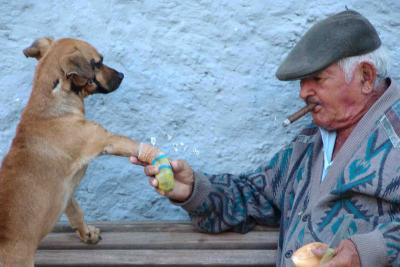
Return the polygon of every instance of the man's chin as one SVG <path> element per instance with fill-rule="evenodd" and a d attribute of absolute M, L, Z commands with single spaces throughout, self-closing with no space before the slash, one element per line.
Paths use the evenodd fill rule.
<path fill-rule="evenodd" d="M 328 131 L 334 131 L 337 130 L 328 124 L 320 121 L 319 121 L 315 119 L 313 119 L 313 123 L 317 126 L 324 129 Z"/>

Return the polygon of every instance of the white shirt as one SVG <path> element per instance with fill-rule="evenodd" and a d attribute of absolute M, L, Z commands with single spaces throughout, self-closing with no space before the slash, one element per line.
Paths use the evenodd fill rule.
<path fill-rule="evenodd" d="M 322 175 L 321 179 L 321 183 L 323 181 L 326 175 L 328 170 L 332 163 L 332 157 L 335 144 L 336 140 L 336 131 L 332 131 L 332 132 L 326 130 L 322 128 L 319 128 L 321 135 L 323 144 L 324 162 Z"/>

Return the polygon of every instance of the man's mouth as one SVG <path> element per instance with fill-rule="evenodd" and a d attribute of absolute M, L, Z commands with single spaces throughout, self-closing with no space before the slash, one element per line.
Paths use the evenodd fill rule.
<path fill-rule="evenodd" d="M 318 102 L 312 111 L 314 113 L 318 113 L 322 108 L 322 107 Z"/>
<path fill-rule="evenodd" d="M 310 99 L 306 99 L 306 103 L 307 105 L 311 105 L 311 104 L 315 105 L 313 109 L 310 111 L 313 113 L 318 113 L 322 108 L 321 104 L 320 103 L 320 102 L 315 99 L 309 98 Z"/>

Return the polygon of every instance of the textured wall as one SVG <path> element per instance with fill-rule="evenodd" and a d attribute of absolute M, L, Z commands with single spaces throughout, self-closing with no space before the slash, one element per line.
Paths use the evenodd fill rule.
<path fill-rule="evenodd" d="M 289 142 L 302 125 L 310 119 L 305 119 L 286 129 L 280 125 L 284 117 L 301 106 L 297 82 L 280 82 L 274 76 L 275 70 L 285 55 L 300 37 L 315 21 L 328 15 L 344 10 L 345 6 L 357 10 L 369 18 L 376 27 L 393 58 L 392 77 L 398 80 L 400 51 L 397 43 L 400 30 L 400 2 L 396 0 L 336 1 L 296 0 L 280 1 L 248 0 L 158 1 L 154 0 L 72 1 L 0 0 L 0 158 L 4 156 L 10 145 L 21 112 L 30 94 L 35 61 L 24 57 L 20 51 L 38 37 L 44 36 L 81 38 L 93 44 L 104 56 L 105 63 L 125 73 L 125 78 L 120 89 L 108 96 L 96 95 L 86 99 L 87 117 L 100 123 L 111 131 L 157 145 L 170 154 L 171 158 L 184 158 L 196 169 L 211 173 L 226 172 L 237 173 L 253 169 L 266 160 L 284 144 Z M 77 197 L 89 220 L 187 219 L 187 214 L 152 191 L 140 167 L 131 165 L 126 158 L 104 156 L 93 161 L 77 193 Z"/>

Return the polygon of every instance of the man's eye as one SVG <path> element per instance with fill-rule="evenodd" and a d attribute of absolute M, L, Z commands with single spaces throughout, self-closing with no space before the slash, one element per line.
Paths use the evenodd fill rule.
<path fill-rule="evenodd" d="M 325 78 L 323 77 L 315 77 L 314 80 L 316 82 L 321 82 L 325 80 Z"/>

